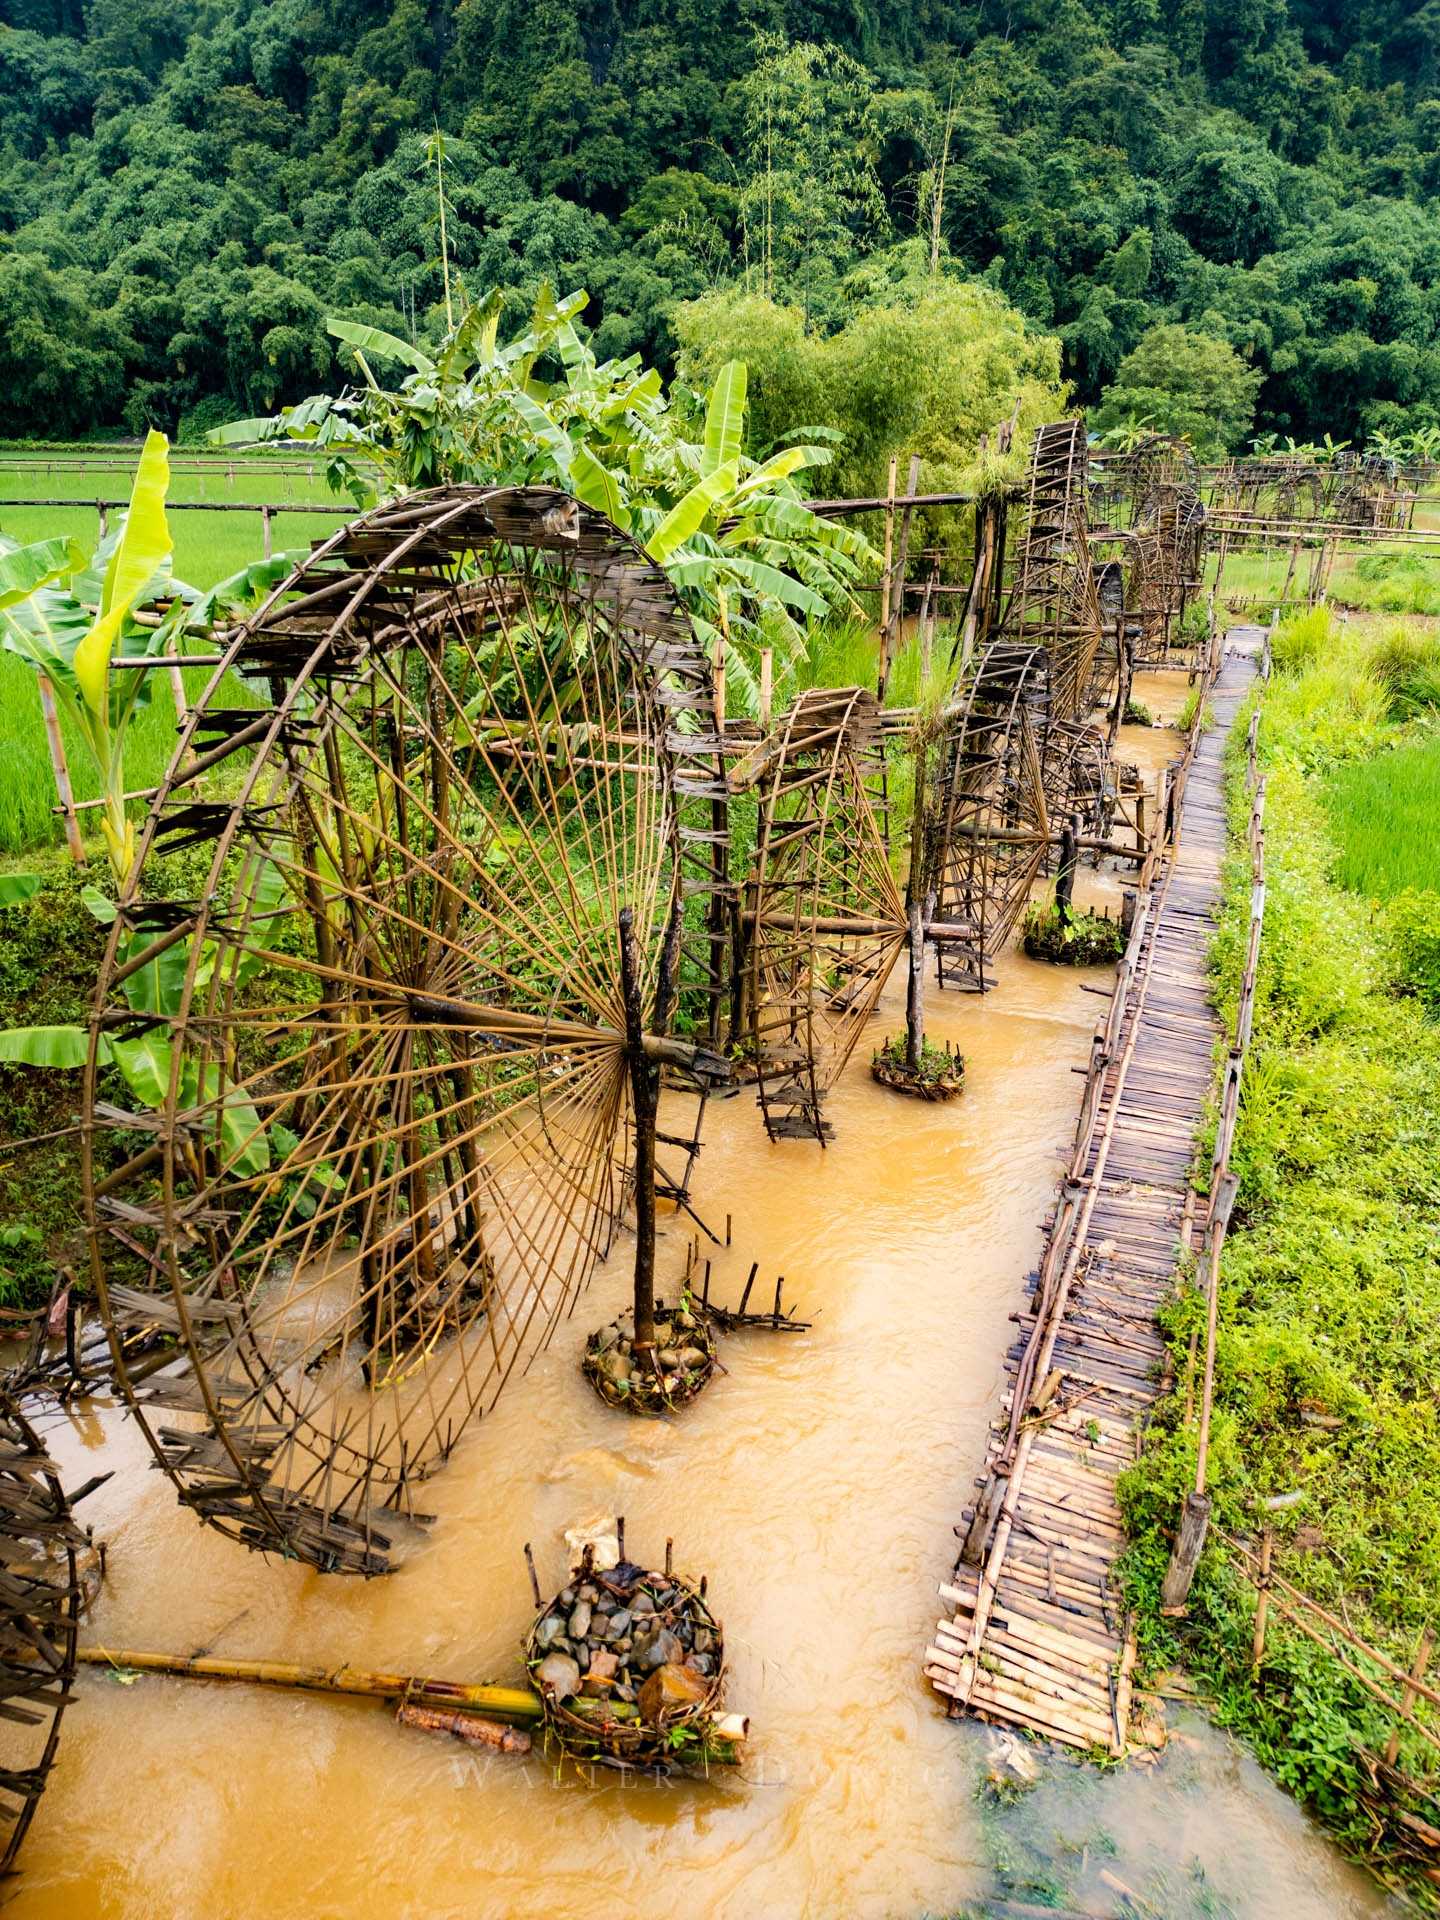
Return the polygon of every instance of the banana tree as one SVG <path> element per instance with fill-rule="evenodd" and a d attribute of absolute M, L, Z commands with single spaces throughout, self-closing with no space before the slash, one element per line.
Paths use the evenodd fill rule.
<path fill-rule="evenodd" d="M 128 723 L 148 697 L 150 675 L 142 670 L 112 671 L 111 661 L 123 635 L 136 631 L 132 617 L 142 607 L 172 592 L 171 541 L 164 509 L 168 480 L 168 441 L 152 429 L 142 451 L 126 513 L 116 529 L 87 556 L 74 540 L 52 539 L 0 552 L 0 644 L 29 662 L 69 708 L 101 781 L 101 828 L 116 884 L 124 885 L 134 863 L 136 836 L 125 805 L 124 744 Z M 153 651 L 158 635 L 146 634 L 143 652 Z"/>
<path fill-rule="evenodd" d="M 833 611 L 854 612 L 851 584 L 876 559 L 863 535 L 808 511 L 796 482 L 799 475 L 830 460 L 828 448 L 792 445 L 759 462 L 744 453 L 748 382 L 742 361 L 728 363 L 704 397 L 670 389 L 634 355 L 600 363 L 578 319 L 588 297 L 579 291 L 558 300 L 546 288 L 517 339 L 499 340 L 500 296 L 466 308 L 433 353 L 375 328 L 332 319 L 328 328 L 353 358 L 364 384 L 339 396 L 308 399 L 272 418 L 219 428 L 211 437 L 218 445 L 301 440 L 327 453 L 330 484 L 360 500 L 448 482 L 495 484 L 549 483 L 563 487 L 631 532 L 672 579 L 713 649 L 730 639 L 731 684 L 743 706 L 756 704 L 758 653 L 772 648 L 782 668 L 803 651 L 806 624 Z M 371 365 L 384 359 L 406 369 L 395 388 L 382 386 Z"/>

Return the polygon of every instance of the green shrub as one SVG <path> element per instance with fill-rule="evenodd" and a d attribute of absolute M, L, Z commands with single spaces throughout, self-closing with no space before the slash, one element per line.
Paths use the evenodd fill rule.
<path fill-rule="evenodd" d="M 1440 892 L 1407 888 L 1387 904 L 1386 920 L 1394 948 L 1396 985 L 1403 991 L 1417 996 L 1432 1013 L 1440 1013 Z"/>
<path fill-rule="evenodd" d="M 1105 916 L 1087 912 L 1073 912 L 1063 920 L 1056 905 L 1034 902 L 1027 908 L 1022 925 L 1022 945 L 1029 957 L 1072 965 L 1091 965 L 1117 961 L 1124 950 L 1124 940 L 1119 923 Z"/>
<path fill-rule="evenodd" d="M 1413 551 L 1392 552 L 1372 551 L 1358 559 L 1351 574 L 1336 588 L 1349 604 L 1372 611 L 1430 615 L 1440 614 L 1440 574 L 1424 554 Z"/>

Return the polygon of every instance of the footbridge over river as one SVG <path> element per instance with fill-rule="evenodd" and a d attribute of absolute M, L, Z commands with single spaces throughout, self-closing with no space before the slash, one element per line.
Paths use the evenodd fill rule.
<path fill-rule="evenodd" d="M 1071 1745 L 1120 1753 L 1147 1734 L 1132 1715 L 1134 1635 L 1114 1569 L 1126 1541 L 1116 1491 L 1119 1477 L 1138 1456 L 1144 1424 L 1161 1388 L 1166 1351 L 1155 1321 L 1191 1239 L 1194 1146 L 1214 1083 L 1219 1024 L 1208 993 L 1208 953 L 1216 925 L 1226 836 L 1223 760 L 1233 721 L 1261 665 L 1265 635 L 1254 627 L 1229 632 L 1204 708 L 1172 786 L 1171 837 L 1150 864 L 1107 1021 L 1096 1036 L 1074 1150 L 1008 1365 L 1007 1397 L 993 1428 L 975 1505 L 963 1515 L 961 1556 L 941 1596 L 947 1610 L 926 1653 L 926 1673 L 953 1711 L 1008 1723 Z"/>

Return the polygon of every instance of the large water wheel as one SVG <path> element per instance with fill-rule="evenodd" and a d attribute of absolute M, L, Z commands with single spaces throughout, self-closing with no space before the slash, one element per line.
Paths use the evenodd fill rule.
<path fill-rule="evenodd" d="M 1045 650 L 1048 657 L 1051 706 L 1057 719 L 1083 717 L 1096 699 L 1096 675 L 1104 644 L 1103 625 L 1087 532 L 1088 454 L 1083 420 L 1074 419 L 1039 427 L 1033 443 L 1023 520 L 1000 629 L 1009 641 Z"/>
<path fill-rule="evenodd" d="M 1048 854 L 1052 797 L 1069 789 L 1068 753 L 1058 759 L 1052 743 L 1053 718 L 1049 658 L 1044 647 L 1004 638 L 985 650 L 945 722 L 929 822 L 932 848 L 930 863 L 937 918 L 944 924 L 969 928 L 969 937 L 936 946 L 940 983 L 982 990 L 988 985 L 988 970 L 1022 912 Z"/>
<path fill-rule="evenodd" d="M 823 1100 L 849 1060 L 907 937 L 906 906 L 893 878 L 877 806 L 881 774 L 880 716 L 874 697 L 858 689 L 814 689 L 800 695 L 769 741 L 755 752 L 751 774 L 759 796 L 759 818 L 753 874 L 745 909 L 749 1020 L 762 1114 L 770 1138 L 830 1138 L 830 1126 L 822 1117 Z"/>
<path fill-rule="evenodd" d="M 85 1145 L 94 1276 L 128 1402 L 184 1503 L 226 1534 L 333 1571 L 382 1572 L 422 1512 L 418 1489 L 565 1315 L 611 1242 L 630 1178 L 632 1069 L 663 1064 L 702 1083 L 721 1063 L 673 1035 L 679 1009 L 704 1033 L 724 972 L 707 895 L 723 882 L 724 784 L 708 663 L 665 578 L 608 520 L 551 489 L 460 489 L 415 496 L 364 517 L 325 543 L 233 638 L 190 719 L 148 819 L 103 963 L 86 1084 Z M 153 1051 L 154 1111 L 110 1105 L 105 1061 L 116 1045 Z M 166 852 L 198 841 L 209 850 L 199 892 L 167 899 Z M 170 1348 L 130 1365 L 119 1342 L 138 1323 L 166 1329 Z M 260 705 L 237 706 L 236 672 Z"/>
<path fill-rule="evenodd" d="M 9 1395 L 0 1391 L 0 1715 L 8 1725 L 0 1765 L 0 1890 L 8 1877 L 40 1799 L 56 1752 L 76 1665 L 76 1640 L 82 1600 L 80 1558 L 85 1538 L 72 1519 L 62 1485 L 36 1431 Z"/>

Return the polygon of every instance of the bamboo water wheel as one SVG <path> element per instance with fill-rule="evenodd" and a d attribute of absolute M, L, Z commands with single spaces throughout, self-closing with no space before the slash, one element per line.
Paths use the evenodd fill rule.
<path fill-rule="evenodd" d="M 82 1598 L 79 1558 L 85 1542 L 41 1439 L 10 1395 L 0 1391 L 0 1714 L 9 1724 L 0 1776 L 0 1889 L 8 1877 L 44 1789 L 56 1752 L 76 1665 L 76 1638 Z"/>
<path fill-rule="evenodd" d="M 1001 633 L 1011 642 L 1044 649 L 1048 657 L 1051 706 L 1056 719 L 1084 716 L 1096 699 L 1095 678 L 1104 643 L 1103 624 L 1088 539 L 1088 452 L 1083 420 L 1073 419 L 1039 427 L 1033 443 L 1023 522 L 1001 622 Z"/>
<path fill-rule="evenodd" d="M 225 1534 L 330 1571 L 382 1573 L 425 1518 L 416 1495 L 508 1380 L 544 1344 L 610 1246 L 630 1182 L 632 1067 L 665 1067 L 703 1089 L 725 1064 L 672 1032 L 680 1005 L 704 1033 L 724 973 L 713 901 L 724 875 L 723 778 L 708 662 L 665 577 L 605 517 L 550 489 L 458 489 L 422 494 L 363 517 L 323 544 L 228 644 L 153 803 L 108 947 L 92 1027 L 84 1132 L 93 1272 L 127 1400 L 182 1501 Z M 119 1044 L 154 1050 L 156 1110 L 130 1113 L 106 1101 L 105 1052 Z M 197 842 L 210 850 L 198 896 L 167 899 L 166 853 Z M 132 1365 L 120 1342 L 137 1324 L 163 1327 L 169 1346 Z M 237 707 L 235 674 L 256 705 Z"/>
<path fill-rule="evenodd" d="M 1022 912 L 1048 854 L 1052 792 L 1069 784 L 1068 761 L 1056 760 L 1051 741 L 1053 717 L 1049 658 L 1044 648 L 1018 639 L 1000 639 L 983 653 L 945 727 L 930 814 L 930 870 L 939 921 L 968 928 L 968 938 L 936 946 L 940 984 L 985 990 L 988 968 Z"/>
<path fill-rule="evenodd" d="M 1135 656 L 1136 666 L 1163 664 L 1175 648 L 1175 623 L 1183 618 L 1187 596 L 1200 585 L 1206 512 L 1197 492 L 1188 485 L 1163 479 L 1152 485 L 1138 504 L 1134 530 L 1140 553 L 1139 614 Z"/>
<path fill-rule="evenodd" d="M 757 845 L 745 912 L 749 1034 L 754 1053 L 760 1105 L 770 1139 L 832 1137 L 821 1110 L 826 1095 L 850 1058 L 908 935 L 906 906 L 893 878 L 877 806 L 882 749 L 879 710 L 873 696 L 858 689 L 814 689 L 801 694 L 759 756 Z"/>
<path fill-rule="evenodd" d="M 1328 488 L 1327 517 L 1336 527 L 1384 530 L 1404 525 L 1405 511 L 1398 489 L 1398 468 L 1393 460 L 1380 456 L 1346 451 L 1334 463 Z"/>

